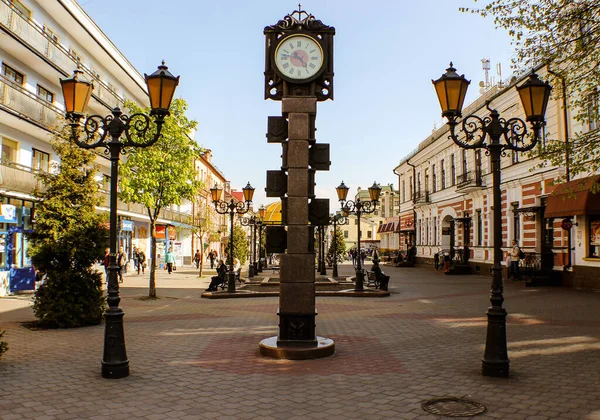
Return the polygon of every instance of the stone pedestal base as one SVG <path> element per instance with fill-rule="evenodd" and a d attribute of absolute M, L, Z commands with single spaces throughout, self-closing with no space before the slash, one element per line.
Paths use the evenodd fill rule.
<path fill-rule="evenodd" d="M 312 346 L 302 345 L 284 345 L 278 344 L 279 341 L 277 336 L 273 336 L 265 339 L 260 342 L 260 351 L 261 355 L 277 359 L 296 360 L 304 360 L 322 358 L 330 356 L 335 353 L 335 345 L 334 341 L 328 338 L 320 337 L 316 337 L 316 345 Z"/>

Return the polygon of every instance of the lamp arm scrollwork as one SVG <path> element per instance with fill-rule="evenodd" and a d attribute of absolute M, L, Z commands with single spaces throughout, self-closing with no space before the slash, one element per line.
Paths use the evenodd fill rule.
<path fill-rule="evenodd" d="M 106 127 L 108 124 L 107 117 L 103 117 L 99 115 L 90 115 L 85 121 L 82 127 L 79 122 L 81 117 L 75 116 L 66 116 L 70 120 L 71 136 L 76 145 L 84 149 L 91 149 L 101 147 L 105 147 L 104 141 L 108 133 Z M 85 134 L 85 139 L 81 140 L 81 133 L 82 129 Z"/>
<path fill-rule="evenodd" d="M 458 146 L 467 149 L 475 149 L 484 147 L 484 143 L 486 139 L 487 135 L 485 128 L 489 123 L 489 117 L 483 119 L 475 115 L 469 115 L 462 120 L 461 125 L 467 141 L 464 141 L 459 138 L 456 133 L 456 127 L 459 123 L 455 118 L 449 119 L 448 123 L 450 130 L 449 138 L 453 140 Z"/>
<path fill-rule="evenodd" d="M 226 201 L 222 201 L 220 200 L 218 201 L 214 201 L 215 210 L 220 214 L 226 214 L 230 212 L 230 206 Z"/>
<path fill-rule="evenodd" d="M 157 116 L 155 121 L 156 125 L 156 134 L 148 140 L 146 140 L 146 135 L 150 129 L 151 121 L 147 114 L 137 113 L 128 117 L 124 115 L 119 116 L 125 125 L 125 130 L 126 140 L 124 143 L 125 146 L 132 146 L 144 148 L 155 144 L 161 136 L 162 127 L 165 119 L 161 116 Z M 141 138 L 142 142 L 134 140 L 135 138 Z M 131 135 L 135 133 L 135 137 Z"/>
<path fill-rule="evenodd" d="M 528 131 L 525 122 L 518 118 L 512 118 L 504 122 L 505 130 L 504 135 L 505 145 L 502 146 L 506 149 L 513 150 L 519 152 L 525 152 L 533 149 L 538 143 L 543 123 L 538 123 L 536 122 L 532 123 L 532 135 L 528 136 Z"/>

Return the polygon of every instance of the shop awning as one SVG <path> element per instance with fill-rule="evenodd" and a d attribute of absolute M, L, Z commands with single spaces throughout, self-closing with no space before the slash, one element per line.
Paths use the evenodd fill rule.
<path fill-rule="evenodd" d="M 594 184 L 600 182 L 600 176 L 593 176 L 564 183 L 557 186 L 551 195 L 547 197 L 546 207 L 544 217 L 547 218 L 555 218 L 584 215 L 600 215 L 600 192 L 595 194 L 591 191 Z"/>

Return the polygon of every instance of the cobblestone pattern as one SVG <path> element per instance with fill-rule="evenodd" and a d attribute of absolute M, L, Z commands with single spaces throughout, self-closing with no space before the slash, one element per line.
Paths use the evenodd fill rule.
<path fill-rule="evenodd" d="M 421 402 L 443 396 L 466 397 L 485 405 L 488 411 L 477 419 L 600 419 L 600 295 L 559 288 L 526 288 L 521 284 L 507 284 L 505 305 L 509 313 L 507 329 L 511 375 L 509 379 L 483 377 L 480 373 L 485 337 L 490 278 L 479 276 L 448 276 L 423 268 L 389 268 L 385 271 L 391 275 L 390 298 L 317 297 L 317 333 L 336 341 L 336 355 L 325 359 L 302 361 L 275 360 L 259 356 L 258 344 L 261 339 L 278 334 L 277 298 L 213 300 L 200 299 L 200 292 L 207 286 L 211 272 L 199 279 L 192 270 L 178 270 L 175 276 L 158 278 L 159 301 L 139 301 L 147 292 L 147 277 L 127 276 L 122 291 L 127 351 L 130 360 L 131 376 L 118 380 L 101 379 L 100 371 L 103 343 L 103 326 L 66 330 L 29 330 L 19 323 L 33 319 L 25 298 L 0 299 L 0 327 L 5 330 L 10 349 L 0 360 L 0 419 L 251 419 L 441 419 L 421 409 Z M 340 272 L 350 274 L 351 266 L 343 265 Z"/>

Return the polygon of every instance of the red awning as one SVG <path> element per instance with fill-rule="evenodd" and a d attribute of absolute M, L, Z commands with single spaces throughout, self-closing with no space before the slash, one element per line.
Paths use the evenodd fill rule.
<path fill-rule="evenodd" d="M 594 194 L 591 190 L 594 184 L 600 181 L 600 176 L 594 176 L 572 181 L 557 185 L 552 194 L 547 197 L 546 207 L 544 215 L 545 218 L 555 218 L 584 215 L 600 215 L 600 193 Z"/>

